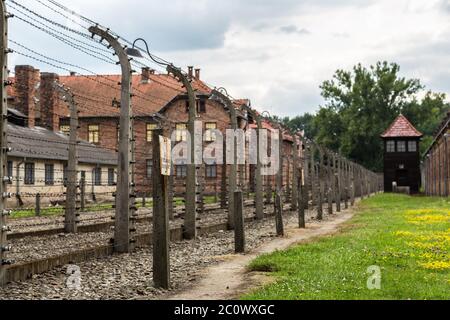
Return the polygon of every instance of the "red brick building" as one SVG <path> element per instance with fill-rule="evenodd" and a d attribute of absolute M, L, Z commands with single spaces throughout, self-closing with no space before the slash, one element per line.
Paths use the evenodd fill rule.
<path fill-rule="evenodd" d="M 120 89 L 120 75 L 100 75 L 92 76 L 76 75 L 60 76 L 48 73 L 42 73 L 30 66 L 16 66 L 15 71 L 14 87 L 10 90 L 10 105 L 27 116 L 31 125 L 35 123 L 55 131 L 69 132 L 68 106 L 58 96 L 53 86 L 54 81 L 62 83 L 72 91 L 78 106 L 80 127 L 78 131 L 80 139 L 86 140 L 103 148 L 114 150 L 118 149 L 118 137 Z M 154 113 L 160 113 L 172 130 L 176 131 L 177 140 L 184 140 L 183 131 L 188 121 L 187 94 L 181 83 L 170 74 L 157 74 L 149 68 L 143 68 L 140 73 L 132 76 L 133 99 L 132 104 L 136 159 L 136 190 L 141 193 L 148 193 L 151 189 L 151 165 L 152 153 L 151 141 L 152 131 L 157 125 L 154 121 Z M 230 127 L 230 116 L 225 106 L 210 98 L 212 89 L 200 79 L 200 69 L 189 68 L 189 75 L 193 87 L 197 95 L 197 106 L 198 120 L 202 122 L 204 133 L 211 129 L 217 129 L 223 132 Z M 211 193 L 221 189 L 222 165 L 207 165 L 204 169 L 206 192 Z M 285 136 L 284 148 L 286 157 L 284 170 L 285 184 L 292 176 L 292 168 L 288 169 L 290 164 L 289 159 L 292 152 L 292 137 Z M 242 185 L 250 187 L 253 183 L 253 166 L 241 166 L 239 175 Z M 174 166 L 175 185 L 177 191 L 182 192 L 186 170 L 185 165 Z M 238 127 L 244 129 L 250 127 L 246 114 L 239 108 L 249 100 L 239 100 L 235 102 L 238 114 Z M 205 146 L 215 139 L 213 135 L 206 134 Z M 265 126 L 270 129 L 270 125 L 266 122 Z"/>

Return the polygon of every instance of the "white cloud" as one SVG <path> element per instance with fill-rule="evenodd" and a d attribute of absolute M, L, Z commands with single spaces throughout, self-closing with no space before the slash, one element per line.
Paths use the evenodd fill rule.
<path fill-rule="evenodd" d="M 152 51 L 180 66 L 194 65 L 202 68 L 202 77 L 209 83 L 227 87 L 234 97 L 249 97 L 255 106 L 283 116 L 300 114 L 306 111 L 314 111 L 322 103 L 319 86 L 324 80 L 329 79 L 337 68 L 350 68 L 357 63 L 370 64 L 382 59 L 400 63 L 404 76 L 422 79 L 429 89 L 450 92 L 448 65 L 450 44 L 449 2 L 440 0 L 385 0 L 371 1 L 349 0 L 308 0 L 304 1 L 288 0 L 236 0 L 224 1 L 202 0 L 191 1 L 175 0 L 160 1 L 128 0 L 125 6 L 118 0 L 78 0 L 74 9 L 131 39 L 142 36 L 148 40 Z M 118 72 L 117 67 L 101 64 L 37 31 L 31 35 L 30 29 L 17 21 L 12 21 L 10 36 L 38 51 L 88 67 L 98 72 Z M 57 19 L 56 15 L 32 0 L 23 0 L 22 3 Z M 12 63 L 36 63 L 16 56 L 11 59 Z M 66 5 L 73 8 L 73 1 L 59 0 Z M 40 69 L 47 70 L 49 66 L 39 65 Z"/>

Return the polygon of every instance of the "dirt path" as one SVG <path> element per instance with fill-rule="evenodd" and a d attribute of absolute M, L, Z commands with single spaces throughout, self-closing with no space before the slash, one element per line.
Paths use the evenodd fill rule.
<path fill-rule="evenodd" d="M 257 274 L 249 274 L 245 269 L 251 261 L 260 255 L 286 249 L 296 244 L 304 242 L 315 238 L 333 234 L 339 231 L 341 225 L 353 217 L 354 213 L 353 209 L 351 209 L 327 218 L 322 222 L 315 221 L 307 225 L 307 229 L 299 229 L 291 225 L 286 228 L 286 236 L 283 238 L 278 238 L 261 246 L 256 250 L 245 255 L 237 255 L 229 256 L 228 260 L 205 270 L 204 276 L 192 287 L 184 291 L 168 297 L 168 299 L 183 300 L 225 300 L 234 299 L 267 281 L 267 277 L 261 276 Z"/>

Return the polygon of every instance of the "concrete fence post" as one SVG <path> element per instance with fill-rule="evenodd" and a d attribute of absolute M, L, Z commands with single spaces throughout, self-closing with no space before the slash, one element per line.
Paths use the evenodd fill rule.
<path fill-rule="evenodd" d="M 335 199 L 336 205 L 336 212 L 341 212 L 342 191 L 342 179 L 341 160 L 341 156 L 339 155 L 338 154 L 335 164 L 336 171 L 335 169 L 336 175 L 337 184 L 336 201 Z"/>
<path fill-rule="evenodd" d="M 196 239 L 197 233 L 197 194 L 196 196 L 197 179 L 196 175 L 197 171 L 195 160 L 197 151 L 197 148 L 201 148 L 202 144 L 199 146 L 196 145 L 195 132 L 195 121 L 197 116 L 196 101 L 196 94 L 188 77 L 182 73 L 181 69 L 175 67 L 170 64 L 167 68 L 168 72 L 175 75 L 182 83 L 187 92 L 188 100 L 188 130 L 190 138 L 189 150 L 190 158 L 187 164 L 186 182 L 185 203 L 184 237 L 186 240 Z"/>
<path fill-rule="evenodd" d="M 0 91 L 1 107 L 0 132 L 0 176 L 2 180 L 0 183 L 0 286 L 6 285 L 6 266 L 13 262 L 7 259 L 7 253 L 9 247 L 7 243 L 7 233 L 9 229 L 7 223 L 7 216 L 11 213 L 6 208 L 7 200 L 10 196 L 7 192 L 7 184 L 11 178 L 6 176 L 7 172 L 6 173 L 8 147 L 7 142 L 7 127 L 8 123 L 7 104 L 7 100 L 8 96 L 6 87 L 8 78 L 8 65 L 7 61 L 8 47 L 8 42 L 7 38 L 8 32 L 8 25 L 7 21 L 8 17 L 5 8 L 5 1 L 0 1 L 0 31 L 2 39 L 1 44 L 0 61 L 0 65 L 2 69 L 1 74 L 1 79 L 2 87 Z"/>
<path fill-rule="evenodd" d="M 223 142 L 223 161 L 221 175 L 221 182 L 220 199 L 220 203 L 221 209 L 226 209 L 227 207 L 227 196 L 228 192 L 227 187 L 227 173 L 226 152 L 226 139 L 224 139 Z"/>
<path fill-rule="evenodd" d="M 55 88 L 67 103 L 68 103 L 70 111 L 70 130 L 68 154 L 67 180 L 66 191 L 66 203 L 65 212 L 64 229 L 66 233 L 77 233 L 77 182 L 78 164 L 77 147 L 78 115 L 77 107 L 74 96 L 70 90 L 62 85 L 55 83 Z"/>
<path fill-rule="evenodd" d="M 86 186 L 85 177 L 82 177 L 80 180 L 80 211 L 83 212 L 85 211 L 85 188 Z"/>
<path fill-rule="evenodd" d="M 350 195 L 351 199 L 351 206 L 354 206 L 355 204 L 355 177 L 354 164 L 350 162 L 350 183 L 351 191 Z"/>
<path fill-rule="evenodd" d="M 302 183 L 302 175 L 301 172 L 298 181 L 298 194 L 297 199 L 298 203 L 297 207 L 298 211 L 298 216 L 299 228 L 304 228 L 306 227 L 305 210 L 305 204 L 304 187 Z"/>
<path fill-rule="evenodd" d="M 317 213 L 317 218 L 319 221 L 323 220 L 323 212 L 324 192 L 324 187 L 325 189 L 323 177 L 324 179 L 324 171 L 323 173 L 324 165 L 324 160 L 322 148 L 318 147 L 319 155 L 319 162 L 317 165 L 317 172 L 318 192 Z"/>
<path fill-rule="evenodd" d="M 350 190 L 349 181 L 349 173 L 348 168 L 347 161 L 345 158 L 343 161 L 343 165 L 344 171 L 343 169 L 344 174 L 344 178 L 343 180 L 345 184 L 344 195 L 344 208 L 347 210 L 349 207 L 349 194 Z"/>
<path fill-rule="evenodd" d="M 333 191 L 333 187 L 332 187 L 334 175 L 333 174 L 331 163 L 332 158 L 329 151 L 326 152 L 327 158 L 327 180 L 326 178 L 327 184 L 327 196 L 328 210 L 328 214 L 331 215 L 333 214 L 333 197 L 334 199 Z"/>
<path fill-rule="evenodd" d="M 293 211 L 297 211 L 298 207 L 298 194 L 299 194 L 298 190 L 299 186 L 299 171 L 300 167 L 299 154 L 299 144 L 297 139 L 297 135 L 293 135 L 293 168 L 292 187 L 291 206 L 291 210 Z"/>
<path fill-rule="evenodd" d="M 107 42 L 114 50 L 119 60 L 121 68 L 121 92 L 120 115 L 119 149 L 118 160 L 118 172 L 116 202 L 116 210 L 114 234 L 114 250 L 119 253 L 129 253 L 132 249 L 132 240 L 130 236 L 131 223 L 130 219 L 133 215 L 134 211 L 134 202 L 135 196 L 134 192 L 133 169 L 133 152 L 132 148 L 133 136 L 131 113 L 131 100 L 132 90 L 131 81 L 132 71 L 129 57 L 126 53 L 124 48 L 119 42 L 117 38 L 113 36 L 107 31 L 101 29 L 97 26 L 93 26 L 88 29 L 94 35 L 96 35 Z"/>
<path fill-rule="evenodd" d="M 303 155 L 304 160 L 303 165 L 303 177 L 304 183 L 302 193 L 303 191 L 303 197 L 304 199 L 303 204 L 306 211 L 309 207 L 309 203 L 310 183 L 310 172 L 309 165 L 310 167 L 309 158 L 309 146 L 304 139 L 303 142 L 305 145 L 305 147 Z"/>

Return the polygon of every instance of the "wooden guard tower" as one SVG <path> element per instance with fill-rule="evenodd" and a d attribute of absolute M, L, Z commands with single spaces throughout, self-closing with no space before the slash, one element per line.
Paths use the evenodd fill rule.
<path fill-rule="evenodd" d="M 409 187 L 410 193 L 414 194 L 419 192 L 421 183 L 420 160 L 420 141 L 423 135 L 410 123 L 406 117 L 401 114 L 396 119 L 381 137 L 384 142 L 384 186 L 385 192 L 393 192 L 393 182 L 396 182 L 398 187 Z"/>

